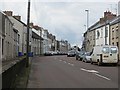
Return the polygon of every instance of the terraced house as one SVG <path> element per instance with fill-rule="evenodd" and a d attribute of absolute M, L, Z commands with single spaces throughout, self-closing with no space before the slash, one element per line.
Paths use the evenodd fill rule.
<path fill-rule="evenodd" d="M 117 16 L 114 20 L 110 22 L 110 45 L 116 45 L 120 51 L 120 43 L 119 45 L 120 41 L 119 43 L 120 34 L 119 32 L 120 32 L 119 26 L 120 20 L 120 16 Z M 119 55 L 120 57 L 120 52 Z"/>
<path fill-rule="evenodd" d="M 18 42 L 16 47 L 16 51 L 15 49 L 16 53 L 20 53 L 17 55 L 21 56 L 26 54 L 26 43 L 27 37 L 26 39 L 27 35 L 26 37 L 27 33 L 27 25 L 23 22 L 21 20 L 21 16 L 17 16 L 13 15 L 13 12 L 11 11 L 4 11 L 5 15 L 6 14 L 13 24 L 13 29 L 17 31 L 18 31 L 17 36 L 17 42 Z M 32 31 L 30 27 L 30 37 L 32 37 Z M 31 38 L 28 40 L 30 40 L 29 43 L 30 43 L 29 48 L 31 48 Z"/>
<path fill-rule="evenodd" d="M 8 15 L 6 15 L 2 12 L 0 12 L 0 17 L 2 22 L 0 23 L 1 29 L 1 47 L 2 51 L 1 49 L 2 53 L 1 51 L 1 57 L 3 61 L 6 60 L 11 60 L 11 59 L 15 57 L 13 56 L 15 56 L 13 52 L 13 48 L 14 44 L 13 45 L 14 40 L 15 36 L 14 38 L 13 31 L 13 24 L 7 16 Z"/>
<path fill-rule="evenodd" d="M 110 11 L 106 11 L 105 13 L 104 11 L 104 17 L 100 18 L 98 22 L 95 23 L 95 24 L 88 28 L 88 29 L 84 34 L 84 39 L 83 43 L 84 41 L 83 46 L 85 50 L 85 51 L 89 51 L 90 52 L 94 46 L 99 45 L 110 45 L 110 35 L 109 37 L 110 33 L 109 35 L 110 31 L 109 33 L 110 26 L 109 22 L 110 24 L 110 20 L 111 22 L 116 16 L 116 15 L 111 13 Z"/>

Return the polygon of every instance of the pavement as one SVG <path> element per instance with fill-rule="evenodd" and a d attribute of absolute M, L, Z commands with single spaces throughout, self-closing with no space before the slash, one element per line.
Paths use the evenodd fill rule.
<path fill-rule="evenodd" d="M 29 77 L 28 82 L 27 88 L 112 88 L 110 89 L 108 90 L 112 90 L 111 89 L 116 90 L 116 89 L 113 88 L 118 88 L 118 66 L 106 65 L 101 66 L 95 65 L 93 65 L 89 63 L 87 63 L 80 61 L 75 60 L 75 57 L 68 57 L 64 55 L 62 56 L 49 56 L 35 57 L 31 62 L 31 69 Z"/>

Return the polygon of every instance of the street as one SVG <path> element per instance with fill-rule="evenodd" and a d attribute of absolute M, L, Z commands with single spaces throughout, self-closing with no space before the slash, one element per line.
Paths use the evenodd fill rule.
<path fill-rule="evenodd" d="M 61 56 L 48 56 L 34 57 L 34 59 L 32 61 L 31 69 L 29 77 L 28 84 L 27 88 L 118 88 L 118 68 L 117 66 L 105 65 L 101 66 L 93 65 L 89 63 L 87 63 L 80 61 L 75 60 L 75 57 L 68 57 L 65 55 Z"/>

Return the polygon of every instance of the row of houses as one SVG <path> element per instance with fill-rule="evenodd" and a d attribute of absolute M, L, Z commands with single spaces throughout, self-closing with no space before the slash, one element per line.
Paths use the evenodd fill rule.
<path fill-rule="evenodd" d="M 17 15 L 13 15 L 13 11 L 1 11 L 0 14 L 0 59 L 2 59 L 2 61 L 8 60 L 12 60 L 12 59 L 17 57 L 20 56 L 26 55 L 27 39 L 27 25 L 21 20 L 21 16 Z M 48 32 L 48 30 L 43 28 L 38 25 L 34 25 L 34 23 L 30 23 L 29 32 L 29 51 L 35 55 L 41 55 L 45 53 L 47 51 L 54 51 L 67 52 L 70 48 L 70 44 L 65 40 L 57 40 L 55 35 L 52 34 Z"/>
<path fill-rule="evenodd" d="M 107 12 L 104 12 L 104 16 L 98 20 L 95 24 L 88 28 L 88 29 L 84 34 L 84 39 L 83 43 L 82 48 L 83 49 L 86 51 L 90 52 L 94 46 L 99 45 L 114 45 L 118 46 L 119 50 L 119 59 L 120 57 L 120 15 L 116 16 L 116 15 L 109 11 L 105 11 Z"/>

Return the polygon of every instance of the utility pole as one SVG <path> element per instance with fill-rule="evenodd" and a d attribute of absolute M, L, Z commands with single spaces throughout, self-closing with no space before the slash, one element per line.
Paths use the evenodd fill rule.
<path fill-rule="evenodd" d="M 42 41 L 42 34 L 41 36 L 42 32 L 42 28 L 40 26 L 40 56 L 42 51 L 42 45 L 41 47 L 42 43 L 41 45 Z"/>
<path fill-rule="evenodd" d="M 28 0 L 28 6 L 27 19 L 27 46 L 26 50 L 27 48 L 26 53 L 26 57 L 27 55 L 26 60 L 27 60 L 26 63 L 26 67 L 29 67 L 29 29 L 30 17 L 30 0 Z"/>

